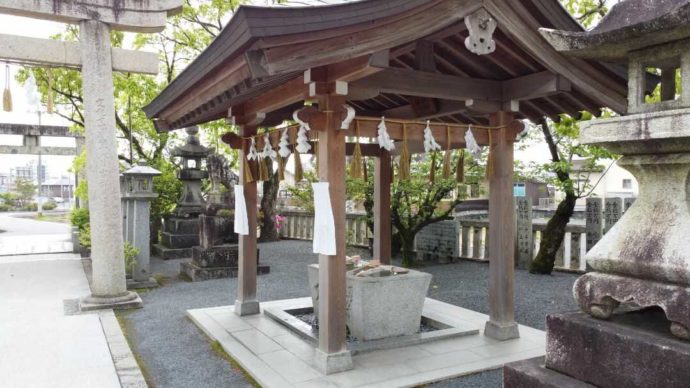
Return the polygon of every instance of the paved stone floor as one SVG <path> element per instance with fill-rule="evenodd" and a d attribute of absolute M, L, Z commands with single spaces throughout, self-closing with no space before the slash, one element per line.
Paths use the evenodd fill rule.
<path fill-rule="evenodd" d="M 499 367 L 506 363 L 542 356 L 545 352 L 545 332 L 520 325 L 520 338 L 501 342 L 483 336 L 481 330 L 489 316 L 427 298 L 424 308 L 424 315 L 440 318 L 456 327 L 479 329 L 481 333 L 391 349 L 373 351 L 353 356 L 354 369 L 326 376 L 316 370 L 313 364 L 314 347 L 283 326 L 264 314 L 242 317 L 235 315 L 233 306 L 189 310 L 189 316 L 207 335 L 213 338 L 265 388 L 304 387 L 410 387 Z M 294 308 L 310 302 L 310 297 L 262 303 L 262 307 Z"/>
<path fill-rule="evenodd" d="M 243 375 L 215 353 L 208 339 L 186 316 L 187 310 L 208 307 L 227 306 L 235 302 L 237 279 L 223 279 L 194 283 L 178 280 L 180 260 L 165 261 L 154 259 L 152 271 L 168 277 L 167 283 L 161 288 L 141 293 L 145 308 L 124 314 L 132 327 L 131 334 L 153 384 L 158 387 L 245 387 L 250 385 Z M 317 261 L 315 255 L 311 253 L 311 242 L 284 241 L 276 243 L 260 244 L 262 263 L 271 265 L 271 273 L 258 278 L 258 297 L 260 301 L 266 301 L 304 297 L 309 295 L 306 266 Z M 546 314 L 574 310 L 576 306 L 572 297 L 572 284 L 578 275 L 559 273 L 549 276 L 532 275 L 524 271 L 516 271 L 516 310 L 518 323 L 543 330 Z M 421 269 L 434 275 L 428 297 L 486 314 L 487 310 L 487 293 L 488 267 L 486 263 L 460 262 L 447 265 L 431 265 Z M 478 374 L 441 382 L 433 385 L 443 387 L 501 387 L 501 371 L 490 371 Z"/>
<path fill-rule="evenodd" d="M 21 387 L 96 387 L 105 388 L 121 386 L 111 355 L 99 315 L 93 314 L 65 316 L 63 300 L 79 298 L 89 294 L 89 287 L 79 256 L 71 254 L 56 255 L 0 257 L 0 386 L 16 388 Z"/>
<path fill-rule="evenodd" d="M 53 222 L 39 221 L 27 218 L 31 213 L 0 213 L 0 230 L 4 231 L 0 236 L 0 262 L 2 262 L 2 255 L 17 255 L 72 252 L 71 231 L 71 227 L 67 224 Z"/>

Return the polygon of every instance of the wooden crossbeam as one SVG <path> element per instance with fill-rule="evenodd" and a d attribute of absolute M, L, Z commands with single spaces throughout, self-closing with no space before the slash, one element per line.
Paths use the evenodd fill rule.
<path fill-rule="evenodd" d="M 513 100 L 527 100 L 544 97 L 557 93 L 571 91 L 571 82 L 563 76 L 547 71 L 536 73 L 502 82 L 502 93 L 504 101 Z"/>
<path fill-rule="evenodd" d="M 81 68 L 80 46 L 78 42 L 73 42 L 27 37 L 5 34 L 0 34 L 0 58 L 9 62 L 30 65 L 53 66 L 75 68 Z M 156 53 L 141 51 L 112 48 L 112 67 L 115 71 L 157 75 L 159 69 L 159 59 Z"/>

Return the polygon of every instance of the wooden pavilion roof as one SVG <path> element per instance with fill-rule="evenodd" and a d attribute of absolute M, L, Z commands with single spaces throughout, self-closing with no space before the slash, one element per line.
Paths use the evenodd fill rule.
<path fill-rule="evenodd" d="M 576 116 L 583 110 L 598 115 L 601 107 L 608 107 L 619 113 L 626 113 L 627 71 L 621 66 L 564 56 L 554 50 L 538 31 L 541 27 L 570 31 L 583 31 L 581 27 L 556 0 L 365 0 L 329 6 L 297 7 L 257 7 L 241 6 L 217 38 L 158 96 L 144 109 L 159 131 L 172 130 L 228 117 L 228 111 L 267 115 L 262 125 L 274 125 L 287 118 L 309 98 L 308 83 L 319 77 L 319 69 L 328 74 L 328 80 L 346 81 L 348 85 L 348 102 L 361 116 L 385 116 L 389 118 L 424 119 L 452 123 L 487 124 L 487 114 L 519 105 L 518 117 L 537 120 L 545 116 L 555 118 L 563 112 Z M 487 55 L 477 55 L 465 49 L 464 40 L 469 35 L 463 19 L 480 8 L 485 8 L 498 24 L 495 34 L 496 51 Z"/>

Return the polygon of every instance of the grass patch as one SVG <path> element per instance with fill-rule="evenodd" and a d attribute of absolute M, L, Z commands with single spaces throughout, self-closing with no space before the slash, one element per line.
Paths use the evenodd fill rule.
<path fill-rule="evenodd" d="M 132 310 L 126 311 L 115 310 L 115 315 L 125 338 L 141 371 L 147 386 L 154 387 L 153 380 L 149 370 L 148 365 L 138 351 L 138 349 L 134 340 L 134 330 L 130 320 L 126 316 L 133 311 Z"/>
<path fill-rule="evenodd" d="M 70 224 L 69 215 L 69 213 L 62 213 L 58 214 L 43 214 L 39 216 L 37 215 L 35 218 L 35 220 L 41 221 L 63 223 L 68 224 Z"/>
<path fill-rule="evenodd" d="M 166 276 L 160 273 L 156 273 L 151 276 L 156 280 L 156 281 L 159 285 L 161 287 L 165 286 L 169 281 L 169 278 Z"/>
<path fill-rule="evenodd" d="M 239 363 L 226 352 L 219 341 L 211 341 L 211 347 L 214 353 L 228 362 L 234 370 L 238 371 L 252 386 L 257 388 L 261 388 L 261 385 L 245 370 L 239 365 Z"/>

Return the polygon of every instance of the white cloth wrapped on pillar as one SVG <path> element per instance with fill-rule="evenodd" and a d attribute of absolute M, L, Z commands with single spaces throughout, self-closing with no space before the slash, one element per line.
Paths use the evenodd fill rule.
<path fill-rule="evenodd" d="M 249 235 L 249 229 L 247 212 L 246 203 L 244 195 L 244 189 L 242 185 L 234 185 L 235 202 L 234 223 L 234 232 L 240 235 Z"/>
<path fill-rule="evenodd" d="M 334 218 L 331 203 L 328 182 L 316 182 L 312 184 L 314 196 L 314 221 L 313 244 L 313 252 L 326 255 L 336 255 L 336 242 Z"/>

